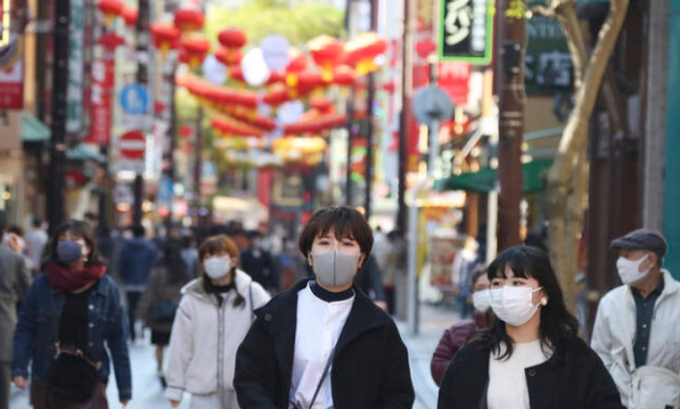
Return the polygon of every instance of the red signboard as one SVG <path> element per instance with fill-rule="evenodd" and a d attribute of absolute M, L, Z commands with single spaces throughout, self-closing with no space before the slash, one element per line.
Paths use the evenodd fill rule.
<path fill-rule="evenodd" d="M 144 132 L 139 130 L 136 130 L 127 132 L 120 137 L 119 144 L 120 154 L 121 158 L 131 160 L 138 160 L 143 159 L 145 154 L 146 140 Z"/>
<path fill-rule="evenodd" d="M 103 145 L 109 145 L 111 135 L 112 113 L 112 96 L 115 78 L 114 70 L 115 62 L 107 53 L 106 57 L 94 60 L 92 64 L 91 109 L 92 112 L 90 133 L 85 142 Z"/>
<path fill-rule="evenodd" d="M 455 62 L 444 62 L 439 64 L 438 77 L 438 82 L 441 87 L 445 89 L 451 98 L 455 106 L 458 105 L 463 105 L 467 103 L 469 88 L 469 80 L 471 72 L 471 66 L 469 63 Z"/>
<path fill-rule="evenodd" d="M 23 88 L 24 84 L 23 79 L 23 62 L 20 58 L 18 61 L 11 65 L 8 69 L 0 70 L 0 110 L 10 109 L 11 110 L 19 110 L 23 109 Z"/>

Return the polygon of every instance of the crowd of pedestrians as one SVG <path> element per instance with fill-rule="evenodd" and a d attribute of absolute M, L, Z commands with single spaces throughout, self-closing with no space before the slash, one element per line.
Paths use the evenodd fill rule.
<path fill-rule="evenodd" d="M 395 313 L 407 244 L 399 232 L 373 232 L 361 213 L 348 207 L 330 207 L 317 211 L 295 237 L 278 237 L 244 229 L 237 223 L 194 231 L 173 225 L 159 227 L 151 240 L 142 226 L 132 226 L 124 235 L 96 226 L 96 216 L 59 225 L 49 239 L 40 220 L 34 220 L 28 233 L 6 224 L 4 212 L 0 211 L 0 364 L 0 409 L 8 408 L 10 384 L 29 391 L 32 406 L 39 409 L 109 408 L 105 389 L 113 373 L 123 407 L 133 398 L 129 345 L 148 327 L 155 350 L 159 380 L 171 407 L 178 407 L 186 393 L 191 395 L 190 407 L 213 409 L 335 409 L 412 408 L 415 399 L 407 350 L 391 316 Z M 590 345 L 584 339 L 579 321 L 567 308 L 564 295 L 548 257 L 546 235 L 529 235 L 525 244 L 502 252 L 488 267 L 483 264 L 483 249 L 470 237 L 452 266 L 452 276 L 459 287 L 457 308 L 463 319 L 446 330 L 432 356 L 431 373 L 440 390 L 438 408 L 475 409 L 611 408 L 646 409 L 680 407 L 680 332 L 676 323 L 680 309 L 680 285 L 662 265 L 668 246 L 660 233 L 639 229 L 611 242 L 618 257 L 616 265 L 622 285 L 605 295 L 599 303 Z"/>

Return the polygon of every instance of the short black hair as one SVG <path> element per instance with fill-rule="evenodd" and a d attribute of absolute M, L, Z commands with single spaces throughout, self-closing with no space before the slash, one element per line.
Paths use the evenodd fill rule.
<path fill-rule="evenodd" d="M 138 238 L 143 237 L 145 236 L 146 230 L 141 224 L 136 224 L 131 227 L 131 231 L 132 231 L 134 237 Z"/>
<path fill-rule="evenodd" d="M 366 258 L 370 255 L 374 240 L 372 230 L 363 215 L 355 209 L 345 206 L 332 206 L 317 211 L 311 218 L 305 226 L 299 238 L 299 248 L 306 258 L 309 256 L 314 240 L 317 236 L 326 234 L 333 227 L 335 236 L 339 239 L 349 237 L 357 242 Z"/>
<path fill-rule="evenodd" d="M 42 225 L 43 221 L 39 218 L 34 218 L 32 221 L 32 225 L 34 228 L 38 228 L 42 227 Z"/>

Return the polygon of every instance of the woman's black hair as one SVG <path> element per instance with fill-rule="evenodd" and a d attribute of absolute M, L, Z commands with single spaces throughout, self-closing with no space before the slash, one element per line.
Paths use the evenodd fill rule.
<path fill-rule="evenodd" d="M 510 267 L 515 278 L 535 278 L 548 298 L 548 304 L 539 308 L 541 318 L 539 332 L 541 345 L 544 350 L 549 349 L 558 355 L 565 351 L 565 346 L 586 347 L 585 343 L 578 335 L 579 324 L 577 318 L 567 310 L 562 291 L 555 273 L 545 252 L 538 248 L 530 246 L 517 246 L 506 250 L 497 257 L 488 268 L 488 277 L 491 282 L 495 278 L 506 278 L 505 273 L 506 266 Z M 481 342 L 497 356 L 502 352 L 501 359 L 508 359 L 513 353 L 513 341 L 506 332 L 506 325 L 501 319 L 497 319 L 481 336 Z M 502 343 L 506 348 L 503 352 Z"/>
<path fill-rule="evenodd" d="M 308 257 L 314 241 L 317 236 L 326 234 L 333 227 L 336 239 L 348 237 L 356 241 L 359 245 L 366 260 L 369 256 L 373 245 L 374 240 L 372 231 L 364 216 L 360 212 L 353 208 L 345 206 L 331 206 L 317 211 L 310 219 L 303 229 L 300 235 L 298 244 L 300 250 L 306 258 Z"/>
<path fill-rule="evenodd" d="M 46 262 L 54 262 L 63 265 L 57 258 L 57 249 L 59 238 L 66 233 L 69 232 L 76 238 L 82 238 L 90 249 L 90 253 L 85 263 L 86 267 L 105 264 L 100 254 L 96 241 L 94 231 L 90 225 L 83 221 L 71 219 L 60 225 L 55 231 L 50 242 L 49 251 Z"/>
<path fill-rule="evenodd" d="M 189 281 L 190 277 L 187 265 L 181 255 L 181 245 L 178 240 L 171 239 L 167 241 L 164 247 L 162 264 L 167 268 L 169 281 L 172 284 L 182 283 Z"/>
<path fill-rule="evenodd" d="M 480 277 L 481 277 L 486 274 L 487 274 L 487 270 L 481 265 L 478 265 L 473 271 L 471 275 L 470 284 L 470 292 L 474 294 L 474 289 L 476 284 Z"/>

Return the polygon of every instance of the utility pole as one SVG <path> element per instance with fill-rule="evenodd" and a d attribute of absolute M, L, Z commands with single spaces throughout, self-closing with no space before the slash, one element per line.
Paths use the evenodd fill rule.
<path fill-rule="evenodd" d="M 54 10 L 56 19 L 53 32 L 54 46 L 53 91 L 51 127 L 50 161 L 47 191 L 48 205 L 48 217 L 50 234 L 54 233 L 59 224 L 64 221 L 64 205 L 66 146 L 66 121 L 68 74 L 70 15 L 70 0 L 56 0 Z"/>
<path fill-rule="evenodd" d="M 144 86 L 148 84 L 149 43 L 150 33 L 149 34 L 150 16 L 150 5 L 149 0 L 138 0 L 138 18 L 136 26 L 136 32 L 137 44 L 136 48 L 137 56 L 136 56 L 138 65 L 136 79 L 139 85 Z M 137 173 L 134 182 L 133 193 L 134 191 L 133 220 L 133 224 L 140 224 L 142 219 L 142 207 L 144 187 L 144 182 L 142 173 Z M 146 129 L 148 112 L 145 112 L 144 126 Z"/>
<path fill-rule="evenodd" d="M 200 222 L 201 194 L 201 182 L 202 160 L 203 134 L 202 124 L 203 118 L 203 109 L 199 106 L 197 110 L 196 120 L 195 143 L 195 163 L 193 179 L 194 178 L 195 207 L 196 215 L 196 220 L 197 226 Z"/>
<path fill-rule="evenodd" d="M 366 220 L 369 221 L 371 214 L 371 207 L 374 167 L 373 160 L 374 154 L 373 150 L 374 140 L 374 104 L 376 89 L 375 72 L 370 72 L 368 76 L 367 111 L 367 137 L 366 160 L 366 176 L 364 206 Z M 376 0 L 369 0 L 370 8 L 370 30 L 374 33 L 377 29 L 377 9 L 378 5 Z"/>
<path fill-rule="evenodd" d="M 404 10 L 404 23 L 402 46 L 402 98 L 400 118 L 399 141 L 398 160 L 399 158 L 398 175 L 399 184 L 398 189 L 398 211 L 396 223 L 397 228 L 404 234 L 407 228 L 407 224 L 408 210 L 405 203 L 406 185 L 407 155 L 407 149 L 410 118 L 411 117 L 410 106 L 412 94 L 412 75 L 414 55 L 414 43 L 413 34 L 415 23 L 414 19 L 416 10 L 416 2 L 412 0 L 403 0 Z"/>
<path fill-rule="evenodd" d="M 526 97 L 524 86 L 524 46 L 526 39 L 526 18 L 524 14 L 526 0 L 499 0 L 499 13 L 497 17 L 500 46 L 497 62 L 499 106 L 498 181 L 500 185 L 498 224 L 499 222 L 498 250 L 502 251 L 512 246 L 520 244 L 520 205 L 523 190 L 521 148 L 524 130 L 524 106 Z"/>
<path fill-rule="evenodd" d="M 345 193 L 346 199 L 345 205 L 352 206 L 352 187 L 353 187 L 351 178 L 352 172 L 351 166 L 352 156 L 353 130 L 354 116 L 355 108 L 354 110 L 355 88 L 352 84 L 350 87 L 349 97 L 347 103 L 347 132 L 348 136 L 347 147 L 347 157 L 346 180 L 346 189 Z"/>

